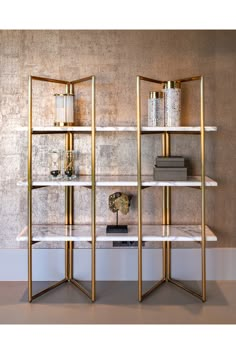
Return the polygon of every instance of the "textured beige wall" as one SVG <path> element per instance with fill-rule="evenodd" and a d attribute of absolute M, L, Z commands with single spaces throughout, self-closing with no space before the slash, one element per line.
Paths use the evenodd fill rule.
<path fill-rule="evenodd" d="M 163 79 L 173 79 L 195 75 L 205 75 L 206 113 L 206 124 L 218 126 L 218 132 L 206 136 L 206 173 L 218 181 L 220 187 L 207 189 L 207 223 L 218 235 L 219 242 L 209 246 L 236 247 L 235 212 L 235 160 L 236 156 L 235 141 L 235 122 L 236 102 L 235 98 L 236 78 L 236 31 L 0 31 L 0 122 L 1 136 L 0 159 L 1 172 L 0 177 L 0 248 L 15 248 L 22 247 L 15 240 L 16 235 L 26 223 L 26 189 L 16 186 L 16 181 L 26 176 L 27 141 L 26 134 L 17 132 L 15 128 L 27 125 L 27 82 L 29 74 L 70 80 L 93 74 L 97 79 L 97 125 L 135 125 L 136 113 L 136 74 Z M 97 139 L 97 174 L 136 174 L 136 147 L 135 134 L 128 133 L 100 135 Z M 62 222 L 64 205 L 63 190 L 53 188 L 34 191 L 34 204 L 33 217 L 35 223 Z M 200 223 L 200 191 L 193 189 L 173 188 L 172 222 L 177 223 Z M 49 124 L 53 122 L 53 94 L 57 89 L 53 84 L 36 83 L 34 87 L 34 110 L 35 124 Z M 191 172 L 200 173 L 199 136 L 173 136 L 172 145 L 172 154 L 182 154 L 191 160 Z M 63 137 L 52 137 L 34 137 L 35 172 L 43 174 L 47 171 L 47 149 L 56 146 L 63 147 Z M 197 124 L 199 116 L 199 97 L 196 84 L 190 84 L 188 88 L 183 87 L 183 124 Z M 143 222 L 161 222 L 161 189 L 144 189 L 143 195 L 144 211 Z M 161 152 L 160 137 L 144 136 L 143 141 L 143 173 L 151 174 L 154 157 Z M 75 189 L 75 222 L 89 222 L 90 192 L 85 189 Z M 118 189 L 100 188 L 97 194 L 97 219 L 99 223 L 113 222 L 114 216 L 107 208 L 107 196 Z M 90 105 L 89 88 L 85 85 L 76 93 L 79 101 L 75 118 L 82 124 L 89 124 Z M 76 140 L 76 147 L 80 153 L 79 161 L 80 173 L 89 173 L 90 163 L 89 136 L 83 135 Z M 136 223 L 137 211 L 136 188 L 124 188 L 124 192 L 133 193 L 132 207 L 129 216 L 120 218 L 125 222 L 128 218 L 128 223 Z M 143 88 L 143 123 L 147 119 L 146 98 L 149 90 L 155 87 L 144 83 Z M 38 247 L 51 247 L 51 244 L 43 244 Z"/>

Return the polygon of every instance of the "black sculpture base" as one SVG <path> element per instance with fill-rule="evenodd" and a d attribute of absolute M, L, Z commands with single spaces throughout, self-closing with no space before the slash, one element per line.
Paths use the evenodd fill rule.
<path fill-rule="evenodd" d="M 128 226 L 126 225 L 107 225 L 106 229 L 106 233 L 128 233 Z"/>

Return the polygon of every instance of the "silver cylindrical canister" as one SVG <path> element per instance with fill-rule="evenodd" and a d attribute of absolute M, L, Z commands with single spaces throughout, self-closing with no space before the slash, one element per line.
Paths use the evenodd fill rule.
<path fill-rule="evenodd" d="M 162 92 L 152 91 L 149 93 L 148 106 L 148 126 L 164 126 L 164 93 Z"/>
<path fill-rule="evenodd" d="M 164 85 L 164 90 L 163 88 L 165 102 L 164 107 L 165 116 L 164 118 L 165 126 L 180 126 L 181 124 L 181 83 L 177 81 L 167 81 Z"/>

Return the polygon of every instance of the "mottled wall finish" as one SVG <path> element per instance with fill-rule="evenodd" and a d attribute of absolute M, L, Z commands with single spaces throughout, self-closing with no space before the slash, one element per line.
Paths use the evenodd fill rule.
<path fill-rule="evenodd" d="M 236 31 L 0 31 L 0 127 L 1 131 L 0 164 L 1 169 L 0 180 L 0 216 L 0 248 L 26 247 L 15 242 L 15 236 L 27 222 L 26 201 L 26 189 L 15 186 L 18 179 L 26 177 L 27 139 L 26 134 L 17 132 L 16 128 L 27 125 L 27 87 L 29 74 L 70 80 L 93 74 L 97 79 L 97 125 L 136 125 L 136 75 L 140 75 L 165 79 L 173 79 L 201 74 L 205 76 L 206 116 L 206 124 L 218 126 L 219 132 L 206 135 L 206 173 L 219 182 L 219 188 L 207 189 L 207 222 L 218 235 L 219 243 L 208 246 L 236 247 L 235 216 L 235 163 L 236 153 L 235 144 L 236 36 Z M 134 133 L 115 133 L 97 136 L 97 174 L 136 174 L 136 138 Z M 54 188 L 34 191 L 34 203 L 33 218 L 35 223 L 56 222 L 63 222 L 64 195 L 62 189 Z M 193 189 L 173 188 L 172 223 L 200 223 L 200 191 Z M 53 124 L 53 93 L 57 92 L 57 87 L 51 84 L 38 83 L 34 84 L 34 124 Z M 200 136 L 187 136 L 179 135 L 172 138 L 172 154 L 182 154 L 191 160 L 191 172 L 200 174 Z M 62 136 L 50 137 L 34 137 L 35 172 L 42 174 L 47 171 L 47 148 L 64 145 Z M 198 124 L 199 114 L 199 95 L 195 83 L 183 88 L 183 124 Z M 144 223 L 161 222 L 161 190 L 149 188 L 143 191 Z M 161 152 L 160 137 L 144 136 L 143 141 L 143 173 L 151 174 L 154 157 Z M 75 222 L 90 222 L 90 191 L 85 189 L 75 189 Z M 91 110 L 88 84 L 84 86 L 76 93 L 79 103 L 76 109 L 76 118 L 80 124 L 88 124 Z M 107 209 L 107 196 L 118 189 L 99 188 L 97 194 L 97 223 L 112 222 L 115 216 Z M 83 135 L 76 140 L 75 146 L 80 152 L 80 173 L 90 173 L 90 161 L 89 136 Z M 129 216 L 120 218 L 136 224 L 137 214 L 136 188 L 123 188 L 134 195 Z M 143 84 L 143 122 L 147 121 L 147 99 L 148 91 L 156 87 L 152 85 Z M 52 247 L 49 243 L 37 247 Z"/>

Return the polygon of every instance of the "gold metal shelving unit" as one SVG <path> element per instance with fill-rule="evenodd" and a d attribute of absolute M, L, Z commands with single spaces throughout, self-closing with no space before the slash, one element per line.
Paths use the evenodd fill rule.
<path fill-rule="evenodd" d="M 78 288 L 94 302 L 96 298 L 95 266 L 96 244 L 96 196 L 95 173 L 95 89 L 95 76 L 88 77 L 72 81 L 59 80 L 55 79 L 33 76 L 29 76 L 29 90 L 28 94 L 29 100 L 28 136 L 28 301 L 30 302 L 40 296 L 62 284 L 68 282 L 70 282 Z M 91 81 L 92 110 L 91 125 L 91 150 L 91 206 L 91 232 L 92 238 L 91 245 L 92 259 L 91 266 L 92 270 L 91 285 L 91 293 L 81 285 L 78 280 L 74 279 L 73 272 L 73 241 L 65 241 L 65 276 L 62 280 L 55 283 L 51 286 L 37 293 L 33 294 L 32 283 L 32 247 L 33 243 L 32 238 L 32 193 L 33 189 L 41 188 L 44 186 L 33 186 L 32 175 L 32 134 L 38 134 L 45 133 L 45 132 L 33 131 L 32 102 L 32 87 L 33 81 L 41 81 L 58 84 L 64 84 L 66 93 L 74 93 L 74 85 L 87 81 Z M 73 214 L 74 214 L 73 199 L 74 191 L 72 186 L 65 186 L 65 225 L 73 225 L 74 221 Z M 65 134 L 65 150 L 72 150 L 74 145 L 74 133 L 68 127 L 68 130 L 59 131 L 57 129 L 46 132 L 47 134 Z"/>
<path fill-rule="evenodd" d="M 59 80 L 33 76 L 29 76 L 29 111 L 28 134 L 28 228 L 28 298 L 29 302 L 64 283 L 69 282 L 78 288 L 94 302 L 96 298 L 96 229 L 96 186 L 118 186 L 138 186 L 138 227 L 132 235 L 138 239 L 138 300 L 141 301 L 162 284 L 169 282 L 183 289 L 206 302 L 206 234 L 205 211 L 205 185 L 217 185 L 214 181 L 206 178 L 205 173 L 205 131 L 216 131 L 215 127 L 205 127 L 204 122 L 204 80 L 202 76 L 176 80 L 180 82 L 200 81 L 200 127 L 164 127 L 153 129 L 141 126 L 141 82 L 145 81 L 157 84 L 163 84 L 167 81 L 157 80 L 140 76 L 137 76 L 137 127 L 96 127 L 95 116 L 95 76 L 72 81 Z M 153 233 L 146 233 L 147 238 L 153 237 L 154 241 L 162 242 L 162 260 L 163 270 L 162 279 L 156 283 L 153 287 L 143 294 L 142 269 L 142 248 L 143 234 L 144 229 L 142 223 L 142 189 L 153 186 L 158 186 L 149 179 L 142 181 L 141 162 L 141 154 L 142 148 L 141 139 L 143 134 L 162 134 L 162 156 L 169 156 L 171 152 L 171 134 L 192 134 L 200 134 L 201 148 L 201 177 L 181 185 L 186 187 L 193 185 L 201 190 L 201 254 L 202 276 L 202 291 L 200 295 L 173 278 L 171 274 L 171 241 L 160 230 Z M 32 283 L 32 247 L 35 242 L 40 242 L 42 239 L 33 238 L 32 231 L 32 190 L 51 185 L 46 181 L 32 181 L 32 137 L 36 134 L 65 134 L 65 150 L 73 150 L 74 144 L 74 134 L 83 134 L 91 134 L 91 179 L 82 180 L 65 185 L 65 225 L 74 225 L 74 186 L 83 186 L 91 189 L 91 234 L 89 240 L 91 244 L 91 271 L 91 292 L 87 291 L 78 280 L 74 278 L 73 265 L 73 240 L 79 239 L 80 235 L 75 233 L 76 238 L 71 237 L 69 227 L 64 235 L 63 242 L 65 241 L 65 276 L 62 280 L 39 292 L 33 294 Z M 32 85 L 34 81 L 42 81 L 65 85 L 65 93 L 74 93 L 74 85 L 87 81 L 91 81 L 92 110 L 91 127 L 54 127 L 33 127 L 32 106 Z M 121 176 L 121 180 L 112 178 L 107 181 L 107 176 L 101 176 L 95 182 L 95 166 L 96 132 L 109 132 L 112 131 L 131 131 L 137 134 L 137 179 L 133 175 L 130 181 L 126 176 Z M 162 210 L 162 225 L 171 225 L 171 187 L 165 183 L 160 185 L 163 189 Z M 109 238 L 104 237 L 106 231 L 98 232 L 103 241 L 107 241 Z M 86 228 L 86 236 L 89 234 Z"/>
<path fill-rule="evenodd" d="M 142 278 L 142 187 L 141 154 L 142 148 L 141 137 L 144 132 L 142 132 L 141 117 L 141 81 L 151 82 L 157 84 L 165 84 L 167 81 L 158 80 L 141 76 L 137 76 L 137 169 L 138 191 L 138 298 L 140 302 L 147 296 L 164 283 L 169 282 L 181 288 L 199 298 L 204 302 L 206 301 L 206 257 L 205 206 L 205 136 L 204 113 L 204 80 L 203 76 L 199 76 L 175 80 L 179 82 L 189 82 L 197 80 L 200 82 L 200 129 L 201 153 L 201 237 L 201 268 L 202 277 L 201 281 L 202 285 L 202 290 L 201 294 L 197 293 L 191 289 L 188 288 L 180 282 L 172 278 L 171 273 L 171 241 L 166 241 L 162 242 L 163 275 L 161 280 L 156 283 L 153 287 L 143 294 L 142 285 L 143 285 Z M 162 218 L 162 225 L 171 225 L 171 187 L 167 186 L 163 187 Z M 163 156 L 169 156 L 171 152 L 171 133 L 178 133 L 174 131 L 171 132 L 164 129 L 156 133 L 162 134 L 162 152 Z M 195 132 L 187 132 L 191 134 Z"/>

